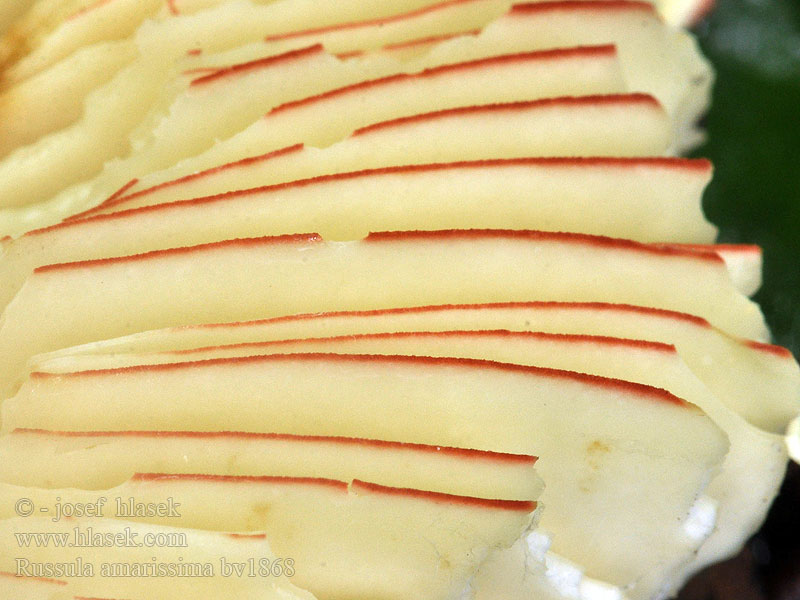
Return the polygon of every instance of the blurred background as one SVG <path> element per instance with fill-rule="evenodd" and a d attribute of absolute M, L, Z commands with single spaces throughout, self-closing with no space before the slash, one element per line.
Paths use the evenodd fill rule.
<path fill-rule="evenodd" d="M 707 118 L 708 142 L 695 153 L 715 162 L 715 177 L 705 196 L 706 215 L 721 228 L 721 242 L 756 243 L 764 248 L 764 285 L 756 299 L 764 309 L 777 343 L 788 347 L 800 358 L 800 0 L 718 0 L 714 11 L 694 29 L 706 56 L 715 64 L 717 78 L 712 109 Z M 800 600 L 800 468 L 793 466 L 765 525 L 738 557 L 699 574 L 684 588 L 679 600 Z"/>

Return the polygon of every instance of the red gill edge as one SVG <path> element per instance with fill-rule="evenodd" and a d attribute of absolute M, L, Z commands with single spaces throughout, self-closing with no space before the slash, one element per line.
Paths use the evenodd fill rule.
<path fill-rule="evenodd" d="M 447 368 L 452 367 L 471 369 L 482 369 L 573 381 L 587 385 L 647 397 L 654 400 L 693 410 L 699 409 L 665 390 L 642 384 L 571 371 L 539 367 L 518 365 L 485 360 L 460 358 L 390 355 L 346 354 L 309 353 L 305 354 L 281 354 L 202 360 L 202 361 L 133 366 L 63 373 L 32 372 L 29 378 L 42 380 L 49 379 L 57 380 L 66 378 L 85 377 L 113 376 L 125 373 L 136 373 L 182 371 L 190 370 L 194 368 L 211 368 L 222 365 L 244 365 L 261 363 L 298 362 L 318 362 L 383 364 L 424 365 Z"/>
<path fill-rule="evenodd" d="M 70 217 L 59 223 L 26 232 L 23 236 L 33 236 L 56 230 L 95 222 L 119 219 L 135 214 L 142 214 L 169 210 L 176 207 L 204 204 L 252 195 L 364 177 L 450 170 L 514 167 L 526 166 L 564 168 L 599 167 L 622 168 L 650 167 L 708 173 L 711 169 L 711 163 L 704 159 L 669 158 L 665 157 L 625 158 L 604 157 L 592 158 L 561 158 L 555 157 L 498 159 L 385 167 L 324 175 L 303 179 L 182 200 L 177 200 L 120 210 L 113 213 L 91 214 L 126 202 L 151 192 L 232 168 L 236 168 L 292 153 L 303 146 L 294 146 L 289 148 L 203 171 L 126 196 L 113 195 L 96 207 Z M 698 250 L 708 250 L 715 246 L 705 246 L 697 246 Z M 125 186 L 129 187 L 135 180 Z"/>
<path fill-rule="evenodd" d="M 632 94 L 619 94 L 584 96 L 569 96 L 517 102 L 469 106 L 446 109 L 389 120 L 359 128 L 352 133 L 351 137 L 363 135 L 386 129 L 442 118 L 483 113 L 510 112 L 541 108 L 562 107 L 603 106 L 611 105 L 630 106 L 645 105 L 658 110 L 663 110 L 659 102 L 652 95 L 637 93 Z"/>
<path fill-rule="evenodd" d="M 402 81 L 414 81 L 462 71 L 516 63 L 556 61 L 572 58 L 605 57 L 612 57 L 617 55 L 616 45 L 611 44 L 605 45 L 583 46 L 507 54 L 468 61 L 442 65 L 430 68 L 414 73 L 399 73 L 376 79 L 364 81 L 327 91 L 316 95 L 285 103 L 272 109 L 266 116 L 270 116 L 296 108 L 371 88 Z"/>
<path fill-rule="evenodd" d="M 534 465 L 539 460 L 536 456 L 500 452 L 413 443 L 338 436 L 306 435 L 275 433 L 262 433 L 229 431 L 207 432 L 177 431 L 86 431 L 54 431 L 38 429 L 18 428 L 11 433 L 18 435 L 54 436 L 69 438 L 104 438 L 125 437 L 207 439 L 229 438 L 238 439 L 319 443 L 396 449 L 404 451 L 437 454 L 494 462 Z"/>
<path fill-rule="evenodd" d="M 389 487 L 356 479 L 350 484 L 350 488 L 357 493 L 360 491 L 373 494 L 407 497 L 443 504 L 453 504 L 471 507 L 513 511 L 532 512 L 538 507 L 537 502 L 531 501 L 487 499 L 406 488 Z"/>
<path fill-rule="evenodd" d="M 344 341 L 398 339 L 423 337 L 428 338 L 450 338 L 454 337 L 535 339 L 556 342 L 596 344 L 602 346 L 615 346 L 673 354 L 677 353 L 675 345 L 643 340 L 581 334 L 568 334 L 531 331 L 513 331 L 501 329 L 491 330 L 455 330 L 433 331 L 408 331 L 354 334 L 324 337 L 300 338 L 253 342 L 243 342 L 170 351 L 161 351 L 156 354 L 167 355 L 188 356 L 193 354 L 222 349 L 274 347 L 284 345 L 302 345 L 310 343 L 335 343 Z"/>
<path fill-rule="evenodd" d="M 417 10 L 386 17 L 362 21 L 357 21 L 310 29 L 267 36 L 263 40 L 269 42 L 280 41 L 302 37 L 312 36 L 344 30 L 368 27 L 406 20 L 448 8 L 451 6 L 470 3 L 476 0 L 449 0 L 438 4 L 434 4 Z"/>
<path fill-rule="evenodd" d="M 573 243 L 617 250 L 637 252 L 665 257 L 677 257 L 715 263 L 724 267 L 724 261 L 718 253 L 683 249 L 678 246 L 651 245 L 624 239 L 568 232 L 547 232 L 531 230 L 473 229 L 462 230 L 400 231 L 370 233 L 365 239 L 349 243 L 391 243 L 399 241 L 471 239 L 513 239 L 527 241 Z M 325 243 L 324 239 L 317 232 L 252 238 L 239 238 L 188 246 L 165 249 L 124 256 L 43 265 L 33 269 L 34 274 L 133 262 L 225 248 L 296 244 Z"/>
<path fill-rule="evenodd" d="M 210 83 L 226 77 L 241 75 L 259 69 L 271 67 L 277 64 L 294 60 L 303 59 L 313 55 L 324 54 L 324 50 L 322 44 L 316 44 L 308 47 L 290 51 L 280 54 L 266 57 L 238 64 L 220 69 L 211 74 L 200 77 L 191 81 L 190 86 L 198 86 Z"/>

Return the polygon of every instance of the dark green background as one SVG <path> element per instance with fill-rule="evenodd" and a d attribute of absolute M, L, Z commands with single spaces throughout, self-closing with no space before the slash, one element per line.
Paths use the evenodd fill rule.
<path fill-rule="evenodd" d="M 715 66 L 717 77 L 712 108 L 707 118 L 708 142 L 694 154 L 710 158 L 715 163 L 715 177 L 706 194 L 705 207 L 708 217 L 721 228 L 721 242 L 757 243 L 765 249 L 765 284 L 756 299 L 762 306 L 778 343 L 788 347 L 800 358 L 800 156 L 800 0 L 717 0 L 716 10 L 695 29 L 704 52 Z M 706 570 L 689 583 L 680 595 L 680 600 L 800 600 L 800 468 L 793 464 L 765 525 L 736 558 Z"/>
<path fill-rule="evenodd" d="M 708 217 L 721 228 L 721 241 L 757 243 L 765 250 L 765 284 L 756 298 L 763 307 L 778 343 L 789 347 L 800 357 L 800 175 L 800 0 L 718 0 L 716 9 L 696 30 L 703 50 L 715 66 L 717 77 L 712 107 L 707 119 L 708 142 L 696 155 L 709 157 L 715 164 L 715 177 L 706 194 L 705 206 Z"/>

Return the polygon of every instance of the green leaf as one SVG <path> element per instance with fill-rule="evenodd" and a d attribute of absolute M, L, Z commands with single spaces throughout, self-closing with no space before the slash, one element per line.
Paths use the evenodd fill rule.
<path fill-rule="evenodd" d="M 705 196 L 706 213 L 721 229 L 721 242 L 758 243 L 765 251 L 765 284 L 756 299 L 763 307 L 777 343 L 790 347 L 796 356 L 800 355 L 800 2 L 796 0 L 719 0 L 716 9 L 697 31 L 702 48 L 717 70 L 717 80 L 712 107 L 707 119 L 708 143 L 695 153 L 710 158 L 716 166 L 715 177 Z"/>

